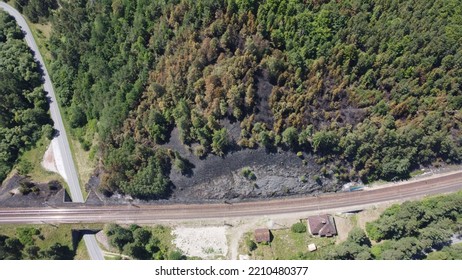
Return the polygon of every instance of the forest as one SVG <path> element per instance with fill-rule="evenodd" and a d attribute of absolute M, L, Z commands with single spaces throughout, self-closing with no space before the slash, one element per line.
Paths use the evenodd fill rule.
<path fill-rule="evenodd" d="M 171 0 L 159 1 L 137 0 L 59 1 L 61 7 L 51 12 L 35 12 L 39 21 L 51 20 L 52 34 L 47 46 L 51 54 L 50 68 L 59 99 L 73 132 L 85 149 L 99 152 L 103 168 L 101 191 L 108 195 L 117 192 L 145 199 L 168 198 L 172 185 L 169 175 L 172 164 L 187 165 L 176 152 L 163 147 L 175 127 L 178 131 L 180 140 L 198 157 L 204 158 L 211 154 L 222 156 L 237 149 L 276 148 L 312 154 L 318 163 L 333 171 L 339 181 L 361 180 L 366 183 L 380 179 L 397 180 L 408 178 L 412 171 L 422 166 L 461 162 L 462 52 L 462 6 L 459 1 L 389 0 L 347 1 L 311 0 Z M 227 123 L 239 123 L 240 131 L 238 139 L 231 137 Z M 25 11 L 39 11 L 30 6 L 37 1 L 19 1 Z M 54 9 L 54 1 L 48 1 L 44 10 Z"/>
<path fill-rule="evenodd" d="M 44 135 L 51 139 L 54 132 L 48 112 L 49 106 L 42 85 L 42 74 L 38 64 L 34 59 L 33 54 L 24 41 L 24 36 L 13 17 L 1 11 L 0 16 L 0 134 L 0 182 L 2 182 L 17 162 L 21 154 L 35 145 L 38 140 Z"/>
<path fill-rule="evenodd" d="M 428 198 L 421 201 L 407 201 L 400 205 L 396 204 L 384 211 L 378 220 L 366 224 L 366 233 L 360 228 L 352 229 L 346 241 L 337 246 L 326 255 L 326 259 L 355 259 L 400 260 L 423 259 L 462 259 L 462 244 L 452 244 L 451 237 L 455 235 L 461 237 L 462 231 L 462 192 L 451 195 Z"/>

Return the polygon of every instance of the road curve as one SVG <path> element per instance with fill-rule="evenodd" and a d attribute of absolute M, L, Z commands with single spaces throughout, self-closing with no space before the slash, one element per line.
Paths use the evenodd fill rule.
<path fill-rule="evenodd" d="M 436 178 L 401 183 L 391 187 L 374 189 L 367 191 L 321 195 L 317 197 L 305 197 L 264 201 L 247 202 L 228 204 L 182 204 L 160 205 L 137 205 L 86 207 L 76 204 L 72 204 L 64 208 L 28 208 L 0 209 L 0 224 L 13 223 L 39 224 L 44 223 L 106 223 L 110 222 L 127 223 L 152 223 L 160 221 L 201 219 L 209 219 L 213 218 L 224 219 L 235 217 L 245 217 L 284 214 L 308 214 L 358 210 L 381 203 L 413 199 L 436 194 L 450 193 L 462 190 L 462 172 L 458 172 Z"/>
<path fill-rule="evenodd" d="M 83 237 L 87 250 L 89 255 L 92 260 L 104 260 L 104 257 L 102 252 L 98 246 L 96 239 L 94 234 L 85 234 Z"/>
<path fill-rule="evenodd" d="M 12 16 L 14 17 L 17 23 L 21 28 L 25 34 L 25 40 L 29 47 L 29 48 L 33 50 L 35 58 L 40 64 L 42 68 L 44 76 L 44 88 L 50 100 L 50 113 L 54 123 L 54 128 L 60 133 L 52 140 L 57 142 L 57 147 L 59 147 L 59 153 L 62 157 L 63 162 L 64 174 L 62 174 L 68 185 L 70 190 L 70 194 L 73 202 L 83 203 L 84 199 L 80 187 L 76 170 L 70 149 L 68 140 L 57 102 L 53 86 L 48 72 L 41 54 L 30 29 L 25 19 L 19 12 L 9 5 L 3 2 L 0 2 L 0 8 L 4 10 Z M 100 260 L 104 259 L 94 236 L 86 235 L 84 239 L 91 258 L 94 259 Z"/>
<path fill-rule="evenodd" d="M 3 2 L 0 2 L 0 7 L 16 19 L 17 22 L 25 34 L 25 40 L 29 47 L 29 48 L 33 50 L 35 58 L 40 64 L 42 68 L 44 76 L 44 89 L 50 99 L 50 113 L 54 123 L 54 128 L 60 133 L 53 141 L 57 141 L 60 152 L 63 158 L 66 181 L 70 189 L 71 195 L 73 202 L 83 203 L 84 199 L 81 191 L 77 174 L 73 159 L 71 153 L 68 140 L 57 102 L 55 94 L 50 77 L 47 70 L 43 59 L 30 29 L 25 19 L 19 12 L 9 5 Z"/>

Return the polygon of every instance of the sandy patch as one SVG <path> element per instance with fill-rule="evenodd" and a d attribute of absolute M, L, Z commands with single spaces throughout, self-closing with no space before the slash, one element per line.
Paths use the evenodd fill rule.
<path fill-rule="evenodd" d="M 42 166 L 45 170 L 50 171 L 56 173 L 58 173 L 54 157 L 53 148 L 53 144 L 52 146 L 51 142 L 45 153 L 41 163 Z"/>
<path fill-rule="evenodd" d="M 41 164 L 44 169 L 51 172 L 57 173 L 62 176 L 65 181 L 68 182 L 66 173 L 65 171 L 63 158 L 60 151 L 58 142 L 58 138 L 55 137 L 51 142 L 43 157 Z"/>
<path fill-rule="evenodd" d="M 172 232 L 175 237 L 174 241 L 173 241 L 177 248 L 181 250 L 185 255 L 193 257 L 199 257 L 205 259 L 224 259 L 228 252 L 228 248 L 226 236 L 226 226 L 217 226 L 215 227 L 177 227 Z"/>

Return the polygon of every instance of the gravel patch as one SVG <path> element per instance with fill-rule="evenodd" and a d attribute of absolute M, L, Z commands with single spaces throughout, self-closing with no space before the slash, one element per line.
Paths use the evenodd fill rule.
<path fill-rule="evenodd" d="M 174 241 L 173 241 L 177 248 L 181 250 L 186 255 L 190 257 L 199 257 L 203 259 L 224 259 L 228 252 L 228 248 L 226 234 L 226 226 L 221 226 L 219 227 L 177 227 L 172 232 L 175 237 Z"/>

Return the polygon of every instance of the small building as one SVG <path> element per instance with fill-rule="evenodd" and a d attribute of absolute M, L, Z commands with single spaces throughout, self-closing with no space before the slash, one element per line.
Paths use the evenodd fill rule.
<path fill-rule="evenodd" d="M 312 243 L 308 245 L 308 251 L 311 252 L 318 250 L 317 249 L 316 245 L 313 243 Z"/>
<path fill-rule="evenodd" d="M 338 234 L 337 233 L 337 232 L 334 219 L 331 215 L 318 215 L 316 216 L 312 216 L 308 217 L 308 228 L 310 233 L 314 236 L 327 237 L 331 237 Z"/>
<path fill-rule="evenodd" d="M 271 234 L 269 229 L 265 228 L 258 228 L 260 229 L 256 229 L 254 233 L 255 240 L 257 243 L 266 242 L 270 242 L 271 240 Z"/>

